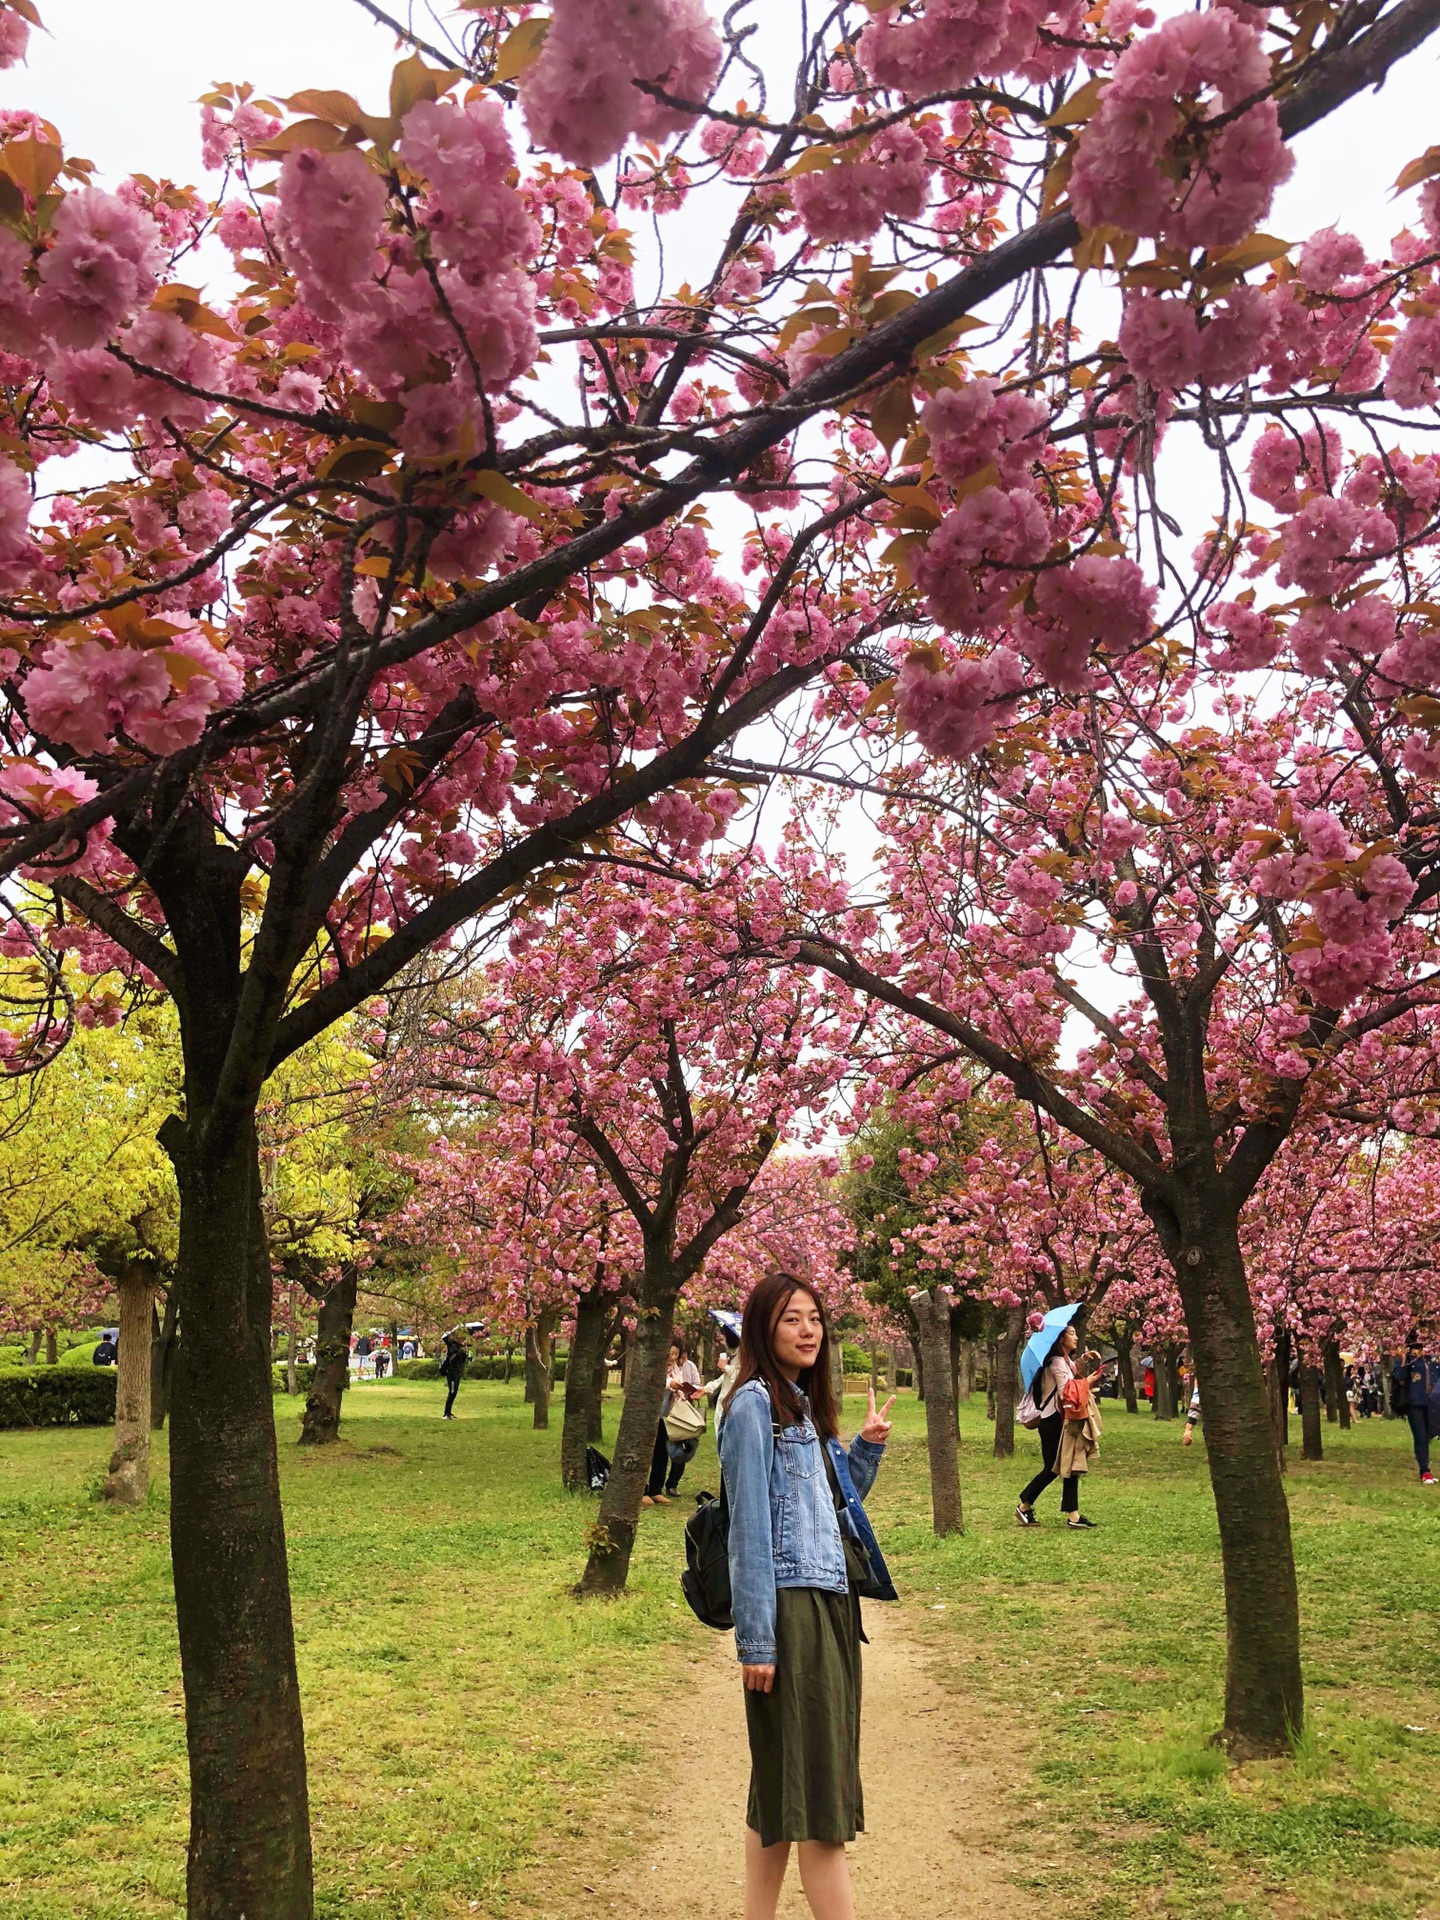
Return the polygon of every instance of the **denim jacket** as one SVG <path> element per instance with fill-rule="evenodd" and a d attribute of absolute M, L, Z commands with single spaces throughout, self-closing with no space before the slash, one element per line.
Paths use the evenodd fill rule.
<path fill-rule="evenodd" d="M 817 1430 L 807 1416 L 802 1424 L 773 1429 L 771 1401 L 763 1383 L 752 1379 L 731 1395 L 719 1433 L 719 1449 L 729 1506 L 729 1562 L 738 1660 L 764 1666 L 775 1662 L 775 1595 L 778 1588 L 810 1588 L 845 1594 L 848 1585 L 844 1548 Z M 872 1486 L 885 1448 L 857 1436 L 847 1452 L 850 1476 L 861 1499 Z"/>

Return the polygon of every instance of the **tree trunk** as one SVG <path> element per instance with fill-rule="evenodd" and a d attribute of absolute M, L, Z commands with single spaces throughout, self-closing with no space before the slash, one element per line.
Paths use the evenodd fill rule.
<path fill-rule="evenodd" d="M 342 1396 L 348 1387 L 350 1346 L 358 1286 L 358 1269 L 348 1261 L 318 1306 L 315 1371 L 303 1415 L 299 1445 L 325 1445 L 337 1440 L 342 1408 Z"/>
<path fill-rule="evenodd" d="M 1351 1410 L 1345 1387 L 1344 1369 L 1338 1340 L 1332 1340 L 1325 1345 L 1324 1356 L 1326 1391 L 1326 1422 L 1337 1422 L 1343 1432 L 1351 1427 Z"/>
<path fill-rule="evenodd" d="M 1004 1330 L 994 1345 L 994 1430 L 993 1453 L 996 1458 L 1011 1458 L 1015 1450 L 1015 1412 L 1018 1399 L 1018 1356 L 1027 1326 L 1024 1307 L 1012 1307 L 1007 1310 Z"/>
<path fill-rule="evenodd" d="M 996 1382 L 998 1368 L 997 1363 L 998 1342 L 992 1339 L 987 1344 L 986 1419 L 993 1423 L 997 1415 Z"/>
<path fill-rule="evenodd" d="M 539 1430 L 548 1429 L 552 1379 L 551 1335 L 558 1316 L 557 1309 L 547 1308 L 541 1312 L 534 1326 L 526 1328 L 526 1402 L 533 1404 L 533 1428 Z M 567 1367 L 567 1382 L 571 1370 Z"/>
<path fill-rule="evenodd" d="M 872 1393 L 878 1394 L 880 1389 L 880 1359 L 879 1350 L 873 1347 L 870 1351 L 870 1386 Z"/>
<path fill-rule="evenodd" d="M 958 1435 L 959 1419 L 962 1343 L 956 1319 L 952 1312 L 947 1330 L 948 1360 L 948 1377 L 955 1429 Z"/>
<path fill-rule="evenodd" d="M 912 1358 L 912 1369 L 917 1401 L 923 1404 L 925 1397 L 925 1383 L 924 1358 L 918 1337 L 911 1337 L 910 1343 Z"/>
<path fill-rule="evenodd" d="M 178 1324 L 177 1292 L 173 1282 L 167 1288 L 163 1315 L 157 1315 L 153 1303 L 151 1312 L 150 1423 L 152 1430 L 163 1429 L 169 1409 Z"/>
<path fill-rule="evenodd" d="M 1302 1431 L 1302 1459 L 1319 1460 L 1323 1458 L 1323 1421 L 1321 1401 L 1321 1371 L 1302 1353 L 1299 1372 Z"/>
<path fill-rule="evenodd" d="M 909 1299 L 917 1321 L 929 1388 L 925 1402 L 933 1523 L 937 1537 L 964 1531 L 959 1479 L 955 1405 L 952 1392 L 950 1295 L 939 1289 L 936 1294 L 913 1292 Z"/>
<path fill-rule="evenodd" d="M 25 1365 L 31 1365 L 36 1364 L 43 1336 L 41 1329 L 37 1328 L 32 1331 L 31 1339 L 25 1354 Z"/>
<path fill-rule="evenodd" d="M 1157 1347 L 1152 1350 L 1154 1378 L 1154 1419 L 1168 1421 L 1177 1418 L 1178 1384 L 1178 1352 L 1172 1343 L 1162 1348 Z"/>
<path fill-rule="evenodd" d="M 1284 1392 L 1277 1369 L 1273 1361 L 1264 1363 L 1263 1368 L 1264 1383 L 1271 1423 L 1273 1443 L 1279 1472 L 1284 1475 L 1286 1471 L 1286 1448 L 1284 1438 L 1285 1424 Z"/>
<path fill-rule="evenodd" d="M 608 1318 L 605 1323 L 596 1357 L 587 1431 L 587 1439 L 590 1444 L 600 1444 L 604 1438 L 604 1399 L 609 1383 L 609 1350 L 617 1329 L 618 1313 Z"/>
<path fill-rule="evenodd" d="M 1279 1413 L 1277 1428 L 1278 1443 L 1283 1454 L 1289 1443 L 1291 1341 L 1288 1328 L 1282 1325 L 1277 1331 L 1275 1343 L 1274 1373 L 1276 1392 L 1275 1397 Z"/>
<path fill-rule="evenodd" d="M 1139 1406 L 1134 1367 L 1134 1336 L 1128 1333 L 1123 1335 L 1117 1334 L 1116 1345 L 1119 1379 L 1127 1413 L 1138 1414 Z"/>
<path fill-rule="evenodd" d="M 968 1403 L 972 1397 L 974 1380 L 974 1343 L 967 1339 L 961 1342 L 958 1382 L 958 1397 L 961 1403 Z"/>
<path fill-rule="evenodd" d="M 592 1291 L 578 1298 L 564 1384 L 564 1405 L 561 1444 L 561 1478 L 564 1489 L 574 1492 L 586 1490 L 585 1457 L 594 1417 L 598 1365 L 602 1360 L 608 1326 L 606 1296 Z"/>
<path fill-rule="evenodd" d="M 1224 1720 L 1219 1739 L 1237 1759 L 1289 1753 L 1304 1721 L 1297 1590 L 1288 1510 L 1275 1452 L 1250 1296 L 1233 1203 L 1213 1182 L 1198 1182 L 1186 1196 L 1183 1218 L 1164 1206 L 1147 1207 L 1174 1267 L 1196 1364 L 1206 1428 L 1206 1450 L 1221 1539 L 1227 1626 L 1227 1671 Z"/>
<path fill-rule="evenodd" d="M 58 1365 L 58 1346 L 56 1330 L 51 1328 L 46 1330 L 45 1337 L 45 1359 L 47 1365 Z"/>
<path fill-rule="evenodd" d="M 597 1521 L 589 1533 L 589 1560 L 576 1590 L 578 1595 L 616 1595 L 624 1590 L 638 1526 L 642 1500 L 654 1450 L 664 1393 L 677 1287 L 649 1283 L 638 1301 L 638 1322 L 628 1352 L 625 1393 L 610 1477 L 602 1494 Z"/>
<path fill-rule="evenodd" d="M 154 1288 L 148 1266 L 136 1263 L 119 1282 L 120 1301 L 114 1445 L 102 1497 L 126 1506 L 142 1506 L 148 1498 L 151 1395 L 151 1323 Z"/>
<path fill-rule="evenodd" d="M 837 1408 L 842 1407 L 844 1395 L 844 1362 L 843 1343 L 840 1336 L 832 1329 L 830 1337 L 830 1363 L 831 1383 Z"/>
<path fill-rule="evenodd" d="M 184 1336 L 177 1348 L 171 1420 L 171 1540 L 191 1779 L 191 1822 L 188 1861 L 188 1920 L 312 1920 L 313 1897 L 304 1734 L 296 1669 L 268 1352 L 273 1290 L 259 1205 L 260 1181 L 252 1123 L 236 1122 L 237 1137 L 197 1152 L 191 1144 L 203 1119 L 192 1100 L 189 1123 L 167 1122 L 163 1137 L 174 1158 L 181 1196 L 180 1252 L 176 1281 Z"/>

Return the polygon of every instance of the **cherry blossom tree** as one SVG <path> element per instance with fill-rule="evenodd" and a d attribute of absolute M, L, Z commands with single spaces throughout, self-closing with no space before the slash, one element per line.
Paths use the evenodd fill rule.
<path fill-rule="evenodd" d="M 761 1189 L 760 1177 L 782 1140 L 805 1141 L 824 1125 L 823 1108 L 847 1066 L 849 996 L 821 976 L 818 988 L 794 969 L 744 960 L 732 928 L 738 913 L 765 915 L 770 882 L 746 889 L 743 862 L 738 879 L 722 865 L 696 883 L 648 875 L 640 882 L 598 876 L 566 890 L 545 919 L 534 917 L 512 939 L 512 952 L 447 1035 L 456 1081 L 468 1074 L 487 1113 L 476 1157 L 452 1144 L 434 1163 L 476 1199 L 438 1209 L 481 1227 L 475 1240 L 458 1228 L 452 1246 L 463 1269 L 482 1278 L 483 1297 L 518 1327 L 555 1323 L 595 1287 L 596 1271 L 623 1274 L 636 1322 L 622 1418 L 581 1591 L 613 1594 L 625 1584 L 655 1439 L 677 1301 L 726 1238 L 745 1229 L 751 1268 L 804 1245 L 804 1223 L 782 1218 L 797 1181 L 782 1175 Z"/>
<path fill-rule="evenodd" d="M 947 1048 L 934 1087 L 964 1097 L 969 1062 L 979 1061 L 1129 1179 L 1173 1269 L 1207 1406 L 1207 1442 L 1226 1560 L 1232 1638 L 1225 1730 L 1237 1748 L 1286 1742 L 1299 1702 L 1298 1624 L 1286 1509 L 1271 1441 L 1240 1223 L 1243 1208 L 1295 1125 L 1392 1087 L 1396 1075 L 1433 1074 L 1436 965 L 1427 776 L 1406 766 L 1408 719 L 1398 706 L 1357 726 L 1343 697 L 1308 678 L 1267 714 L 1251 695 L 1228 694 L 1205 716 L 1190 711 L 1151 655 L 1076 694 L 1035 705 L 993 751 L 945 777 L 936 765 L 905 768 L 890 814 L 889 923 L 865 946 L 859 917 L 798 947 L 805 964 L 821 963 L 933 1031 Z M 1077 960 L 1114 971 L 1128 1002 L 1109 1015 L 1086 992 Z M 1066 1018 L 1091 1030 L 1070 1067 L 1057 1054 Z"/>
<path fill-rule="evenodd" d="M 187 1329 L 173 1390 L 172 1525 L 192 1778 L 191 1914 L 309 1914 L 312 1896 L 303 1748 L 264 1344 L 271 1284 L 258 1208 L 255 1107 L 270 1072 L 460 927 L 531 911 L 536 891 L 582 860 L 688 856 L 735 813 L 716 756 L 813 680 L 858 711 L 884 672 L 882 637 L 962 631 L 987 643 L 901 668 L 900 707 L 927 747 L 950 751 L 994 733 L 1025 673 L 1068 686 L 1094 643 L 1147 637 L 1153 604 L 1118 524 L 1120 478 L 1148 485 L 1163 422 L 1253 417 L 1246 378 L 1266 367 L 1285 395 L 1314 372 L 1362 411 L 1377 373 L 1347 342 L 1414 300 L 1389 362 L 1394 405 L 1426 401 L 1435 349 L 1423 238 L 1373 276 L 1333 239 L 1288 279 L 1253 232 L 1291 161 L 1284 142 L 1381 78 L 1434 27 L 1435 0 L 1259 15 L 1218 7 L 1154 25 L 1130 6 L 1007 0 L 784 10 L 775 58 L 757 62 L 742 18 L 718 25 L 700 0 L 634 0 L 623 12 L 557 0 L 546 21 L 515 5 L 462 8 L 447 67 L 407 50 L 381 112 L 322 85 L 278 104 L 236 85 L 207 100 L 201 137 L 212 193 L 138 176 L 105 187 L 45 121 L 7 113 L 0 145 L 0 347 L 8 449 L 0 460 L 0 642 L 5 664 L 4 845 L 20 941 L 38 893 L 50 942 L 173 994 L 184 1038 L 186 1111 L 165 1133 L 182 1196 L 178 1288 Z M 1328 565 L 1381 551 L 1395 512 L 1328 495 L 1290 514 L 1281 569 L 1325 595 Z M 721 235 L 711 264 L 674 284 L 622 221 L 684 209 L 691 230 Z M 1127 276 L 1115 348 L 1077 338 L 1074 272 Z M 69 1017 L 59 990 L 44 1019 L 0 1042 L 15 1068 L 49 1059 Z M 735 581 L 712 549 L 707 499 L 746 540 Z M 21 58 L 32 7 L 0 9 L 0 60 Z M 1210 397 L 1175 407 L 1172 384 L 1193 378 Z M 1015 305 L 989 327 L 975 310 L 998 295 Z M 67 488 L 50 463 L 83 449 Z"/>

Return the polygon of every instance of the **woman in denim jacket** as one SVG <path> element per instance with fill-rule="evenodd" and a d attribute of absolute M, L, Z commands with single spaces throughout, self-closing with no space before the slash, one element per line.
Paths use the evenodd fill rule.
<path fill-rule="evenodd" d="M 875 1477 L 891 1425 L 871 1395 L 868 1419 L 846 1454 L 837 1440 L 827 1324 L 822 1303 L 806 1281 L 779 1272 L 758 1283 L 745 1307 L 736 1380 L 720 1427 L 719 1448 L 729 1507 L 729 1557 L 738 1659 L 742 1664 L 752 1768 L 746 1834 L 746 1920 L 774 1920 L 792 1842 L 798 1842 L 801 1883 L 815 1920 L 854 1920 L 845 1844 L 864 1826 L 859 1770 L 860 1626 L 857 1578 L 874 1597 L 896 1597 L 860 1501 Z"/>

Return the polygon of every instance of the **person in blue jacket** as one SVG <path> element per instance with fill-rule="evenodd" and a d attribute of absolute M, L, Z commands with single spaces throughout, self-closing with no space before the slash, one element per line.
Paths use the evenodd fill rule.
<path fill-rule="evenodd" d="M 737 1651 L 742 1673 L 752 1769 L 746 1820 L 746 1920 L 774 1920 L 793 1842 L 798 1844 L 801 1885 L 815 1920 L 854 1920 L 846 1845 L 864 1825 L 858 1749 L 861 1685 L 859 1592 L 885 1600 L 896 1597 L 861 1501 L 874 1482 L 891 1424 L 870 1393 L 868 1418 L 847 1452 L 840 1444 L 830 1368 L 830 1336 L 823 1304 L 808 1281 L 781 1271 L 759 1281 L 744 1310 L 737 1372 L 719 1431 L 719 1450 L 729 1505 L 729 1560 Z"/>
<path fill-rule="evenodd" d="M 1436 1479 L 1430 1470 L 1430 1440 L 1440 1438 L 1440 1362 L 1424 1351 L 1417 1331 L 1412 1330 L 1407 1338 L 1405 1356 L 1394 1363 L 1392 1370 L 1392 1405 L 1396 1413 L 1408 1418 L 1421 1485 L 1436 1485 Z"/>

